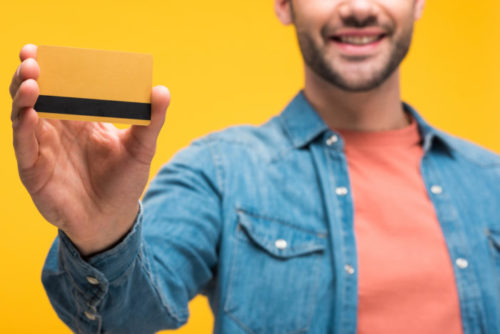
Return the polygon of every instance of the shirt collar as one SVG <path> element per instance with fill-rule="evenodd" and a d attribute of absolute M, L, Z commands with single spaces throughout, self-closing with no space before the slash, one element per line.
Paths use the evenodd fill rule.
<path fill-rule="evenodd" d="M 308 144 L 321 134 L 329 129 L 327 126 L 304 96 L 303 91 L 300 91 L 292 100 L 280 115 L 283 127 L 288 135 L 293 144 L 297 149 Z"/>
<path fill-rule="evenodd" d="M 314 141 L 319 135 L 330 130 L 306 98 L 302 89 L 292 100 L 280 115 L 283 128 L 288 135 L 293 145 L 297 148 L 303 147 Z M 413 117 L 418 124 L 419 129 L 423 142 L 424 153 L 440 142 L 446 150 L 451 150 L 451 143 L 449 143 L 448 136 L 443 132 L 433 127 L 423 119 L 415 109 L 409 105 L 403 102 L 403 106 Z"/>

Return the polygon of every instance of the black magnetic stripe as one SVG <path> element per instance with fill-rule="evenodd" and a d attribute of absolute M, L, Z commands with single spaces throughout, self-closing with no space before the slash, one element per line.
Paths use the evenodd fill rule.
<path fill-rule="evenodd" d="M 150 120 L 151 110 L 151 104 L 147 103 L 129 102 L 82 98 L 66 97 L 43 95 L 39 95 L 38 99 L 34 107 L 36 111 L 50 113 L 94 116 L 134 119 L 146 120 Z"/>

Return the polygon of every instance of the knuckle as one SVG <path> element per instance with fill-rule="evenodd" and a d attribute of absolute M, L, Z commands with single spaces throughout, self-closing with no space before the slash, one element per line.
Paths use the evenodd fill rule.
<path fill-rule="evenodd" d="M 139 162 L 146 165 L 150 164 L 154 156 L 155 148 L 150 146 L 134 137 L 131 141 L 129 146 L 127 147 L 129 154 L 135 158 Z"/>

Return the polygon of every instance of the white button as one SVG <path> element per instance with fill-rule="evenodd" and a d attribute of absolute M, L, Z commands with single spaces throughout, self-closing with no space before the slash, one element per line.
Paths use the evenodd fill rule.
<path fill-rule="evenodd" d="M 84 313 L 86 317 L 90 320 L 94 320 L 96 319 L 96 315 L 87 311 L 84 312 Z"/>
<path fill-rule="evenodd" d="M 443 190 L 441 186 L 437 185 L 433 185 L 431 188 L 431 192 L 435 194 L 441 194 Z"/>
<path fill-rule="evenodd" d="M 355 269 L 350 265 L 345 265 L 344 269 L 345 269 L 346 272 L 350 275 L 354 274 L 355 273 Z"/>
<path fill-rule="evenodd" d="M 457 260 L 456 258 L 456 262 L 457 266 L 461 269 L 464 269 L 468 267 L 468 261 L 466 259 L 462 258 L 458 258 Z"/>
<path fill-rule="evenodd" d="M 286 248 L 287 248 L 287 241 L 283 239 L 279 239 L 275 241 L 275 245 L 278 249 L 282 250 Z"/>
<path fill-rule="evenodd" d="M 339 195 L 346 195 L 348 193 L 348 189 L 345 187 L 337 187 L 336 190 L 336 194 Z"/>
<path fill-rule="evenodd" d="M 93 285 L 98 285 L 99 283 L 99 282 L 96 278 L 91 276 L 87 276 L 86 278 L 89 283 Z"/>
<path fill-rule="evenodd" d="M 332 135 L 331 137 L 327 139 L 326 143 L 329 147 L 330 146 L 337 142 L 338 140 L 338 136 L 336 135 Z"/>

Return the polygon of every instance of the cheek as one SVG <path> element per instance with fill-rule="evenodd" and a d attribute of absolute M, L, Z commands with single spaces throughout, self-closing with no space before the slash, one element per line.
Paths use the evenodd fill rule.
<path fill-rule="evenodd" d="M 414 0 L 377 0 L 380 7 L 397 25 L 402 27 L 414 22 L 415 18 L 415 14 L 416 6 L 418 1 Z"/>
<path fill-rule="evenodd" d="M 302 35 L 307 35 L 308 40 L 314 43 L 318 47 L 322 47 L 325 41 L 323 40 L 322 31 L 328 24 L 330 22 L 332 22 L 337 4 L 340 0 L 329 1 L 327 0 L 298 0 L 293 2 L 294 6 L 295 19 L 294 23 L 298 33 Z"/>
<path fill-rule="evenodd" d="M 334 1 L 318 0 L 299 0 L 297 1 L 293 1 L 293 6 L 296 19 L 296 23 L 302 26 L 314 28 L 314 27 L 318 28 L 324 25 L 331 20 L 337 5 L 338 0 Z"/>

